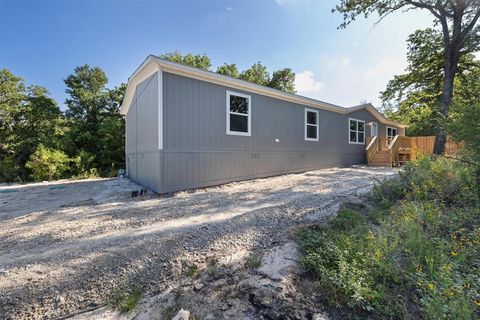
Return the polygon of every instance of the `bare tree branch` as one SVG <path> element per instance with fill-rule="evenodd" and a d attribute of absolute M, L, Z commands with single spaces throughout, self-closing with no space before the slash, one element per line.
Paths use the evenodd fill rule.
<path fill-rule="evenodd" d="M 465 38 L 466 34 L 467 34 L 471 31 L 478 21 L 480 17 L 480 6 L 476 14 L 469 24 L 465 27 L 461 34 L 462 38 Z"/>

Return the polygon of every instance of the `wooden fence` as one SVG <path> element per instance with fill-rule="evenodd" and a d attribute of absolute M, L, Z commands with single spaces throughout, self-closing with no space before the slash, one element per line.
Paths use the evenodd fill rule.
<path fill-rule="evenodd" d="M 436 136 L 420 136 L 418 137 L 409 137 L 415 142 L 417 151 L 427 155 L 433 154 L 434 147 L 435 141 Z M 463 143 L 455 142 L 447 139 L 445 147 L 445 155 L 456 155 L 463 147 Z"/>

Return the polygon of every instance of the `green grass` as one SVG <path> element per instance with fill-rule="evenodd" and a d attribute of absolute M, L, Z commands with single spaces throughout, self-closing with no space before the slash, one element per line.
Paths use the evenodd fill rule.
<path fill-rule="evenodd" d="M 251 268 L 252 269 L 257 269 L 261 266 L 262 262 L 261 258 L 256 256 L 252 256 L 248 258 L 246 263 L 247 267 Z"/>
<path fill-rule="evenodd" d="M 188 277 L 192 277 L 196 275 L 198 271 L 198 267 L 195 265 L 192 265 L 188 266 L 185 270 L 185 275 Z"/>
<path fill-rule="evenodd" d="M 143 290 L 139 288 L 135 288 L 130 291 L 126 292 L 118 292 L 111 297 L 110 303 L 113 307 L 119 309 L 122 313 L 126 313 L 132 311 L 137 305 L 143 295 Z"/>
<path fill-rule="evenodd" d="M 302 229 L 298 237 L 303 253 L 302 263 L 312 274 L 325 301 L 332 307 L 341 308 L 347 317 L 394 319 L 422 318 L 427 319 L 473 319 L 480 316 L 480 186 L 476 185 L 469 173 L 470 168 L 444 159 L 432 160 L 423 158 L 418 164 L 408 166 L 400 178 L 377 185 L 365 208 L 352 208 L 346 205 L 328 224 Z"/>

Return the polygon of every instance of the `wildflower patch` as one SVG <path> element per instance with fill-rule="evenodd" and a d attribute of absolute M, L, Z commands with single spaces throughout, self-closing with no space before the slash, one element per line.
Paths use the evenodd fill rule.
<path fill-rule="evenodd" d="M 299 234 L 299 242 L 303 252 L 302 263 L 315 279 L 318 290 L 330 306 L 350 317 L 384 318 L 471 319 L 480 317 L 480 203 L 478 186 L 474 182 L 473 168 L 442 158 L 433 160 L 426 158 L 408 166 L 398 179 L 388 181 L 377 186 L 363 209 L 353 208 L 345 205 L 329 223 L 303 229 Z"/>

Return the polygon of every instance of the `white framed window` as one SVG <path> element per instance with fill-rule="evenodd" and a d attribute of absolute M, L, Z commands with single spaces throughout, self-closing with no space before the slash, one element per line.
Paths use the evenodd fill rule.
<path fill-rule="evenodd" d="M 230 135 L 251 136 L 251 96 L 240 93 L 230 91 L 226 90 L 226 134 Z"/>
<path fill-rule="evenodd" d="M 397 128 L 388 126 L 386 128 L 386 137 L 390 140 L 392 140 L 398 133 Z"/>
<path fill-rule="evenodd" d="M 305 119 L 304 123 L 305 127 L 305 141 L 318 141 L 319 139 L 319 114 L 318 110 L 315 110 L 306 108 L 305 111 Z"/>
<path fill-rule="evenodd" d="M 352 144 L 364 144 L 365 142 L 365 121 L 352 118 L 349 118 L 349 143 Z"/>

